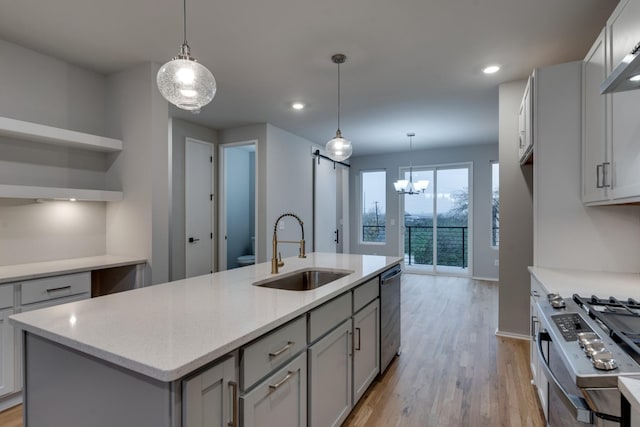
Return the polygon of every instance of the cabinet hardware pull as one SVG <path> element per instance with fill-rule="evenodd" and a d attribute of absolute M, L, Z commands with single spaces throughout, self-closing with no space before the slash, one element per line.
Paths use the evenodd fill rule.
<path fill-rule="evenodd" d="M 287 350 L 295 344 L 296 343 L 292 341 L 288 341 L 288 343 L 280 349 L 274 352 L 270 352 L 269 355 L 270 358 L 274 358 L 279 356 L 281 354 Z"/>
<path fill-rule="evenodd" d="M 237 408 L 238 402 L 238 387 L 237 383 L 233 381 L 229 381 L 228 385 L 229 385 L 232 391 L 232 416 L 231 420 L 228 424 L 229 427 L 238 427 L 237 421 L 238 407 Z"/>
<path fill-rule="evenodd" d="M 604 164 L 600 164 L 596 165 L 596 188 L 603 188 L 603 185 L 600 184 L 600 171 Z"/>
<path fill-rule="evenodd" d="M 46 290 L 48 293 L 60 291 L 67 290 L 71 289 L 71 286 L 69 285 L 65 286 L 56 288 L 51 288 Z"/>
<path fill-rule="evenodd" d="M 602 187 L 608 188 L 612 186 L 610 184 L 606 184 L 609 174 L 607 172 L 607 166 L 610 166 L 610 162 L 606 162 L 602 163 Z M 609 182 L 612 182 L 610 181 L 612 180 L 608 179 Z"/>
<path fill-rule="evenodd" d="M 295 372 L 289 371 L 288 371 L 287 375 L 281 380 L 275 384 L 269 384 L 269 388 L 272 392 L 273 391 L 277 389 L 285 383 L 293 376 Z"/>
<path fill-rule="evenodd" d="M 361 330 L 360 328 L 356 328 L 354 329 L 358 332 L 357 347 L 356 346 L 355 350 L 361 350 Z"/>

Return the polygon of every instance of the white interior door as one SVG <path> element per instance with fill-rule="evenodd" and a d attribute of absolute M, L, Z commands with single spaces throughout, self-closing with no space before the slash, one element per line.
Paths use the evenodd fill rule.
<path fill-rule="evenodd" d="M 185 270 L 187 278 L 207 274 L 213 272 L 213 145 L 208 143 L 187 138 L 185 142 L 185 234 L 186 238 L 185 247 Z"/>
<path fill-rule="evenodd" d="M 337 225 L 337 211 L 336 207 L 337 191 L 336 171 L 332 162 L 321 159 L 318 163 L 318 159 L 314 159 L 314 240 L 314 251 L 319 252 L 337 252 L 337 242 L 340 237 Z"/>

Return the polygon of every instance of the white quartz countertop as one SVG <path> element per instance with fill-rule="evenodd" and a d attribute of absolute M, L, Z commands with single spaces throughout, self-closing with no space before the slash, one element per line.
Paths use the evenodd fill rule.
<path fill-rule="evenodd" d="M 625 397 L 629 402 L 633 410 L 640 413 L 640 379 L 633 378 L 620 376 L 618 378 L 618 387 L 620 391 Z"/>
<path fill-rule="evenodd" d="M 305 291 L 288 291 L 255 286 L 251 284 L 270 277 L 270 262 L 260 264 L 66 304 L 10 316 L 11 323 L 27 331 L 150 377 L 166 382 L 176 380 L 271 330 L 383 272 L 390 266 L 400 263 L 402 258 L 366 255 L 311 253 L 306 259 L 286 258 L 280 274 L 310 267 L 354 271 L 348 276 L 313 290 Z"/>
<path fill-rule="evenodd" d="M 87 257 L 50 261 L 0 266 L 0 284 L 49 276 L 79 272 L 107 268 L 146 263 L 146 259 L 142 258 L 110 255 L 103 255 L 99 256 Z"/>
<path fill-rule="evenodd" d="M 560 269 L 554 269 L 538 267 L 529 267 L 529 271 L 545 289 L 549 293 L 558 293 L 565 298 L 571 298 L 574 293 L 586 297 L 596 295 L 602 299 L 611 296 L 621 299 L 633 298 L 640 301 L 640 274 L 634 273 L 621 273 Z"/>

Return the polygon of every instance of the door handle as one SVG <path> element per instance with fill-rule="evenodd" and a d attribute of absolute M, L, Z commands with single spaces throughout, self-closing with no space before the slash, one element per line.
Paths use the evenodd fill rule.
<path fill-rule="evenodd" d="M 334 240 L 335 243 L 338 244 L 339 244 L 339 229 L 336 229 L 334 232 L 334 233 L 336 237 Z"/>
<path fill-rule="evenodd" d="M 199 238 L 189 237 L 188 240 L 189 243 L 194 243 L 200 240 Z"/>

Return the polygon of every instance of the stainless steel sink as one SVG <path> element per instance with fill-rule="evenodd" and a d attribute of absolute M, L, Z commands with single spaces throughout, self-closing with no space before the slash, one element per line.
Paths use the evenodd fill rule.
<path fill-rule="evenodd" d="M 312 290 L 332 282 L 353 273 L 352 271 L 344 270 L 303 269 L 299 270 L 253 283 L 253 285 L 258 286 L 284 290 L 301 291 Z"/>

